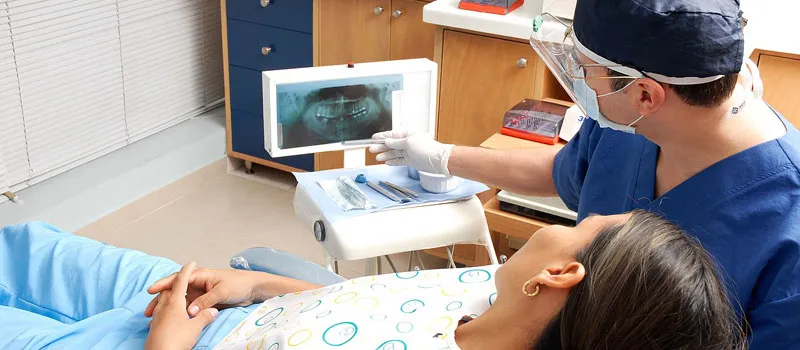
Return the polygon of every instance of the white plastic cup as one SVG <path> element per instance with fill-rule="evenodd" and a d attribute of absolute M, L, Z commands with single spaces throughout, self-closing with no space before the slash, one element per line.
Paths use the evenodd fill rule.
<path fill-rule="evenodd" d="M 433 193 L 446 193 L 456 189 L 460 182 L 460 178 L 453 176 L 442 175 L 423 172 L 419 171 L 420 185 L 427 191 Z"/>

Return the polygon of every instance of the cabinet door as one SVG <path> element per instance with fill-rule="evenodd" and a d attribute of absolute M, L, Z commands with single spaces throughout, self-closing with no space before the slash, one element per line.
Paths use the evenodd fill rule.
<path fill-rule="evenodd" d="M 390 24 L 391 12 L 391 0 L 320 0 L 319 8 L 320 12 L 320 26 L 319 43 L 320 65 L 327 65 L 344 64 L 350 62 L 362 62 L 383 61 L 389 59 Z"/>
<path fill-rule="evenodd" d="M 764 54 L 761 53 L 758 64 L 764 84 L 764 100 L 779 112 L 796 127 L 800 128 L 800 99 L 797 98 L 797 92 L 800 91 L 800 59 L 793 59 Z"/>
<path fill-rule="evenodd" d="M 533 97 L 535 74 L 536 55 L 532 48 L 526 43 L 512 41 L 469 34 L 447 30 L 444 35 L 443 54 L 441 68 L 441 84 L 438 119 L 438 141 L 462 145 L 477 146 L 500 129 L 504 113 L 524 98 Z"/>
<path fill-rule="evenodd" d="M 390 26 L 392 6 L 392 0 L 319 0 L 320 26 L 318 45 L 319 53 L 319 66 L 364 62 L 384 61 L 389 59 Z M 317 170 L 343 168 L 343 151 L 319 153 Z M 373 155 L 367 153 L 367 164 L 377 164 Z"/>
<path fill-rule="evenodd" d="M 411 0 L 392 0 L 391 42 L 390 51 L 391 60 L 419 58 L 427 58 L 433 61 L 434 45 L 434 41 L 436 26 L 423 22 L 423 7 L 427 2 Z"/>

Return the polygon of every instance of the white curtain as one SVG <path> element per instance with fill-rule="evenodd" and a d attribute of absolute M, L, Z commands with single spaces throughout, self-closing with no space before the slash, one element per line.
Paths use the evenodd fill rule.
<path fill-rule="evenodd" d="M 188 1 L 120 0 L 0 0 L 0 149 L 6 170 L 5 180 L 12 189 L 19 189 L 48 178 L 199 114 L 219 103 L 223 96 L 219 2 L 215 0 Z"/>

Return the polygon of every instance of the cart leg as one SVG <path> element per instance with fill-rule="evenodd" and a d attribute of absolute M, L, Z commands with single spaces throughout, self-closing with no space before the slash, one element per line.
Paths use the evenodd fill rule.
<path fill-rule="evenodd" d="M 378 258 L 371 258 L 365 259 L 365 276 L 373 276 L 378 274 L 379 272 L 379 267 L 380 263 L 379 261 L 380 257 L 376 257 Z"/>
<path fill-rule="evenodd" d="M 497 256 L 492 240 L 490 232 L 487 225 L 485 229 L 484 237 L 482 242 L 489 256 L 490 261 L 492 265 L 497 265 L 499 264 Z"/>
<path fill-rule="evenodd" d="M 338 273 L 338 268 L 338 262 L 336 262 L 333 258 L 333 257 L 326 253 L 325 256 L 325 268 L 332 272 L 337 273 Z M 335 268 L 334 264 L 337 265 Z"/>
<path fill-rule="evenodd" d="M 396 273 L 398 272 L 396 267 L 391 258 L 389 255 L 386 255 L 385 257 L 387 260 L 393 272 Z"/>
<path fill-rule="evenodd" d="M 245 161 L 245 173 L 248 174 L 254 174 L 253 163 L 250 161 Z"/>
<path fill-rule="evenodd" d="M 454 246 L 450 246 L 446 247 L 446 249 L 448 256 L 448 268 L 456 268 L 453 255 L 454 251 L 455 245 Z"/>
<path fill-rule="evenodd" d="M 426 268 L 422 259 L 419 253 L 419 251 L 414 251 L 413 253 L 416 257 L 420 267 L 421 267 L 422 270 L 426 270 Z"/>

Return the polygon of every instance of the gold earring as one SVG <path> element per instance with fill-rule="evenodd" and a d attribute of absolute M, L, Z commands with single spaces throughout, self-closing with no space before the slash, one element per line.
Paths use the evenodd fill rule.
<path fill-rule="evenodd" d="M 523 294 L 527 295 L 529 297 L 534 297 L 538 295 L 540 291 L 540 285 L 538 282 L 535 287 L 535 291 L 531 293 L 529 291 L 528 293 L 528 288 L 532 281 L 533 280 L 528 280 L 523 286 L 522 290 Z"/>

